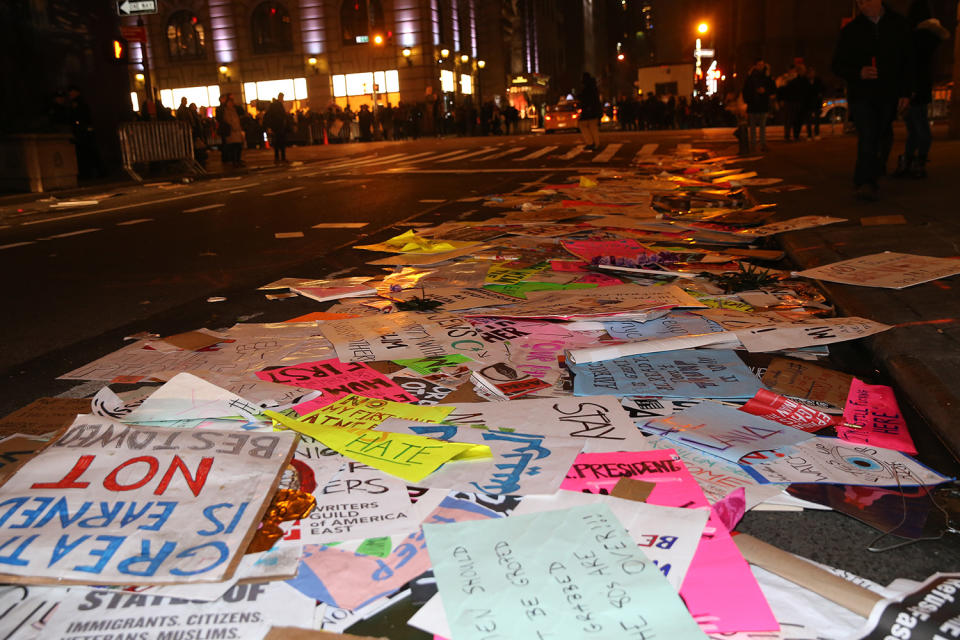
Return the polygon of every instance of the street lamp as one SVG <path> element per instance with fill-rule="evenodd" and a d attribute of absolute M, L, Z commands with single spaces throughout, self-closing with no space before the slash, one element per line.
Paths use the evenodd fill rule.
<path fill-rule="evenodd" d="M 441 49 L 440 54 L 443 59 L 445 59 L 450 55 L 450 51 L 448 48 L 445 48 Z"/>
<path fill-rule="evenodd" d="M 697 32 L 701 34 L 705 34 L 709 31 L 709 27 L 708 23 L 704 22 L 702 22 L 698 24 L 697 28 Z"/>
<path fill-rule="evenodd" d="M 401 52 L 408 66 L 413 66 L 413 62 L 411 57 L 412 55 L 412 50 L 408 47 L 404 47 Z"/>
<path fill-rule="evenodd" d="M 469 61 L 469 55 L 467 54 L 462 54 L 460 57 L 460 61 L 465 64 L 466 63 Z"/>

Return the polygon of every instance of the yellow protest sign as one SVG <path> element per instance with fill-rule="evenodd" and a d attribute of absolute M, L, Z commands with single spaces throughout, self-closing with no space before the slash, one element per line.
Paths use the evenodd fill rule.
<path fill-rule="evenodd" d="M 379 251 L 408 254 L 431 254 L 448 252 L 463 248 L 478 246 L 479 242 L 435 240 L 422 237 L 411 230 L 380 243 L 368 245 L 356 245 L 355 248 L 375 251 Z"/>
<path fill-rule="evenodd" d="M 307 423 L 269 410 L 263 413 L 280 425 L 309 436 L 347 457 L 395 476 L 412 483 L 418 483 L 448 461 L 493 457 L 488 446 L 450 442 L 409 434 L 391 433 L 359 428 L 326 426 Z"/>
<path fill-rule="evenodd" d="M 454 409 L 453 407 L 431 406 L 423 406 L 353 395 L 348 395 L 329 405 L 300 417 L 299 420 L 305 423 L 336 427 L 373 428 L 389 418 L 396 418 L 428 423 L 442 422 Z"/>

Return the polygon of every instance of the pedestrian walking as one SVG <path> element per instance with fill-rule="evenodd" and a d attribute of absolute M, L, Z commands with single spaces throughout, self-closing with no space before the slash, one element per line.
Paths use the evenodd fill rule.
<path fill-rule="evenodd" d="M 599 127 L 602 110 L 596 81 L 589 73 L 584 72 L 582 78 L 582 86 L 578 98 L 581 108 L 579 123 L 580 131 L 585 143 L 586 150 L 594 150 L 598 148 L 600 143 L 599 136 Z"/>
<path fill-rule="evenodd" d="M 243 134 L 241 126 L 241 108 L 237 106 L 231 93 L 222 99 L 221 106 L 217 109 L 218 132 L 221 138 L 221 154 L 223 165 L 229 163 L 235 168 L 245 166 L 241 158 L 243 138 Z"/>
<path fill-rule="evenodd" d="M 277 97 L 269 106 L 263 118 L 263 124 L 267 131 L 274 149 L 274 163 L 287 163 L 286 152 L 288 137 L 290 130 L 290 120 L 284 105 L 284 93 L 279 93 Z"/>
<path fill-rule="evenodd" d="M 766 125 L 769 113 L 771 97 L 776 94 L 776 86 L 770 75 L 770 68 L 762 58 L 758 58 L 751 69 L 743 88 L 742 95 L 747 107 L 747 119 L 749 138 L 749 152 L 767 151 L 766 138 Z"/>
<path fill-rule="evenodd" d="M 904 17 L 887 8 L 881 0 L 856 0 L 860 14 L 842 29 L 833 60 L 832 71 L 846 81 L 851 116 L 858 134 L 857 156 L 854 174 L 854 182 L 857 197 L 871 202 L 878 198 L 878 178 L 884 173 L 888 151 L 885 140 L 892 140 L 892 124 L 898 112 L 908 106 L 912 88 L 913 59 L 909 25 Z"/>
<path fill-rule="evenodd" d="M 893 174 L 898 177 L 925 178 L 927 161 L 932 142 L 932 138 L 929 119 L 929 106 L 932 101 L 933 73 L 933 61 L 936 50 L 942 41 L 950 37 L 949 31 L 943 27 L 937 19 L 932 17 L 927 0 L 915 0 L 909 9 L 908 20 L 913 29 L 911 35 L 914 59 L 914 92 L 904 117 L 907 130 L 907 137 L 904 153 L 899 156 L 897 169 Z"/>

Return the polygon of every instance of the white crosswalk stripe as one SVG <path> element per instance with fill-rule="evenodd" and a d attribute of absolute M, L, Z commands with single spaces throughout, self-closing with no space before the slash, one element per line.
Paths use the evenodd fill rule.
<path fill-rule="evenodd" d="M 514 161 L 522 161 L 535 159 L 540 157 L 558 148 L 555 144 L 551 146 L 547 146 L 532 152 L 524 156 L 517 158 L 513 158 Z"/>
<path fill-rule="evenodd" d="M 607 162 L 616 154 L 623 145 L 620 143 L 611 143 L 606 146 L 604 150 L 595 156 L 592 161 L 596 163 Z"/>
<path fill-rule="evenodd" d="M 635 156 L 634 161 L 639 161 L 645 158 L 651 157 L 660 145 L 656 143 L 650 143 L 648 144 L 644 144 Z"/>
<path fill-rule="evenodd" d="M 439 161 L 438 164 L 450 163 L 459 161 L 476 156 L 488 153 L 495 148 L 488 146 L 476 151 L 463 153 L 463 154 Z"/>
<path fill-rule="evenodd" d="M 474 161 L 481 161 L 497 159 L 505 157 L 512 154 L 526 150 L 526 147 L 513 147 L 508 149 L 507 149 L 486 157 L 474 159 Z"/>
<path fill-rule="evenodd" d="M 567 160 L 572 159 L 584 151 L 586 145 L 580 144 L 575 146 L 568 152 L 560 157 L 560 159 Z"/>
<path fill-rule="evenodd" d="M 407 154 L 400 153 L 384 156 L 380 156 L 374 157 L 366 156 L 352 160 L 346 160 L 341 162 L 335 161 L 328 164 L 324 168 L 341 168 L 356 167 L 379 162 L 383 162 L 391 160 L 399 160 Z"/>

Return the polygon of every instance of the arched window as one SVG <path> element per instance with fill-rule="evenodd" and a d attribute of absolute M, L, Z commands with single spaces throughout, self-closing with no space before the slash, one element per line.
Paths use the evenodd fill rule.
<path fill-rule="evenodd" d="M 372 14 L 373 30 L 383 32 L 385 23 L 382 7 L 380 0 L 343 0 L 341 7 L 340 16 L 342 39 L 344 45 L 369 43 L 371 33 L 370 14 Z"/>
<path fill-rule="evenodd" d="M 254 10 L 251 17 L 251 28 L 253 51 L 258 54 L 288 52 L 293 50 L 292 28 L 290 14 L 281 3 L 273 1 L 260 3 Z"/>
<path fill-rule="evenodd" d="M 166 33 L 169 53 L 172 58 L 178 59 L 203 57 L 205 53 L 205 31 L 197 16 L 186 10 L 174 12 L 168 21 Z"/>

